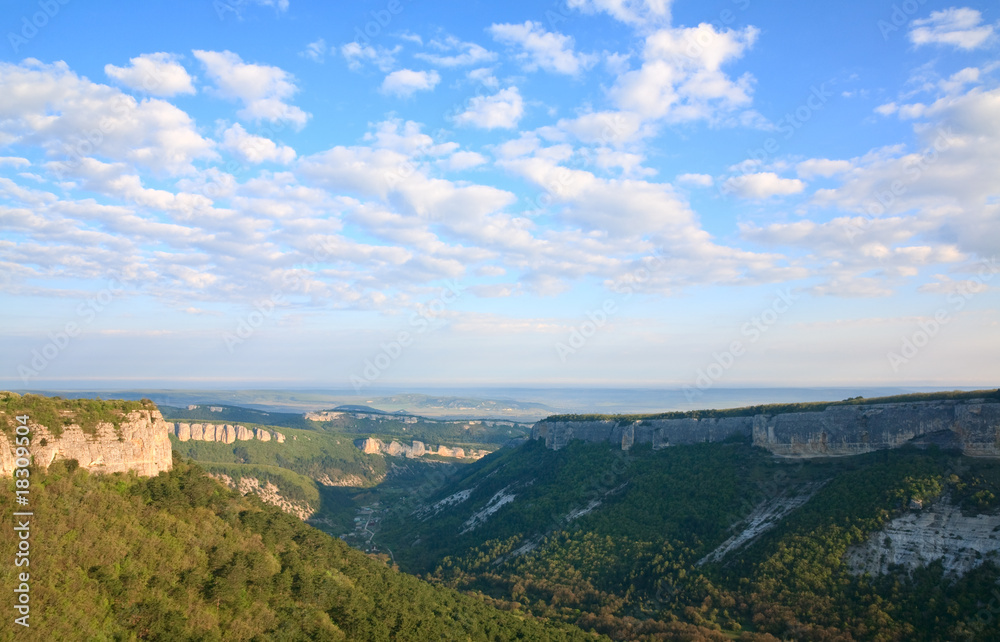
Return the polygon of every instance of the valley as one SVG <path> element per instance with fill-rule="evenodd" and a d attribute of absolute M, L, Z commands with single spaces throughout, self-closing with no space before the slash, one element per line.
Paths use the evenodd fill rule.
<path fill-rule="evenodd" d="M 755 429 L 765 416 L 806 423 L 792 443 L 834 445 L 807 435 L 837 434 L 825 408 L 843 403 L 703 411 L 652 416 L 559 416 L 532 425 L 493 419 L 440 420 L 357 405 L 283 414 L 209 403 L 163 409 L 136 403 L 94 402 L 7 396 L 3 418 L 23 407 L 42 417 L 66 417 L 45 458 L 57 477 L 74 476 L 62 439 L 88 444 L 81 452 L 110 452 L 118 432 L 131 430 L 129 421 L 100 422 L 119 413 L 148 413 L 174 451 L 173 468 L 233 490 L 232 499 L 286 513 L 290 519 L 321 530 L 387 567 L 420 579 L 431 588 L 471 596 L 492 612 L 504 612 L 557 627 L 537 640 L 579 634 L 614 640 L 852 640 L 992 640 L 1000 631 L 987 605 L 1000 582 L 1000 461 L 982 445 L 1000 433 L 992 408 L 997 390 L 899 399 L 854 400 L 847 408 L 911 419 L 884 423 L 881 440 L 854 454 L 800 449 L 795 457 L 769 449 L 770 432 Z M 72 461 L 71 466 L 98 468 L 103 460 Z M 987 422 L 971 430 L 968 417 Z"/>

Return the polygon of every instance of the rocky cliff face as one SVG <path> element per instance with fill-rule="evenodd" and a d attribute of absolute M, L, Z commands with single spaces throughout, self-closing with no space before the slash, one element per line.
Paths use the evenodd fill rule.
<path fill-rule="evenodd" d="M 248 429 L 243 425 L 187 423 L 175 423 L 172 429 L 173 434 L 182 442 L 191 440 L 230 443 L 240 440 L 245 441 L 255 439 L 267 442 L 273 439 L 279 443 L 284 443 L 285 435 L 276 431 L 271 431 L 261 428 Z"/>
<path fill-rule="evenodd" d="M 239 491 L 243 496 L 252 493 L 258 496 L 263 502 L 277 506 L 283 511 L 304 520 L 308 519 L 316 510 L 307 502 L 289 500 L 281 495 L 278 487 L 269 481 L 262 484 L 258 479 L 251 477 L 241 477 L 237 483 L 227 474 L 211 474 L 211 476 L 229 487 Z"/>
<path fill-rule="evenodd" d="M 77 423 L 64 426 L 60 435 L 56 436 L 45 426 L 31 424 L 30 447 L 33 463 L 46 468 L 56 459 L 76 459 L 81 467 L 93 472 L 108 473 L 134 471 L 143 476 L 153 476 L 172 467 L 171 445 L 168 437 L 171 427 L 157 410 L 138 410 L 129 413 L 121 422 L 117 429 L 110 423 L 99 423 L 95 435 L 87 435 Z M 14 451 L 9 436 L 0 434 L 0 475 L 10 476 L 14 469 Z"/>
<path fill-rule="evenodd" d="M 846 553 L 845 560 L 853 573 L 886 574 L 892 565 L 900 565 L 910 570 L 941 560 L 946 574 L 961 575 L 990 559 L 995 564 L 1000 558 L 1000 515 L 992 514 L 964 515 L 960 508 L 944 497 L 927 507 L 909 511 L 891 521 L 881 530 L 872 534 L 864 544 L 853 547 Z"/>
<path fill-rule="evenodd" d="M 776 455 L 788 457 L 814 457 L 850 455 L 897 447 L 930 435 L 953 432 L 952 443 L 967 455 L 1000 457 L 1000 404 L 977 402 L 934 401 L 924 402 L 830 407 L 819 413 L 794 413 L 774 416 L 758 415 L 753 418 L 753 444 L 766 448 Z"/>
<path fill-rule="evenodd" d="M 477 460 L 490 453 L 486 450 L 464 449 L 460 447 L 452 448 L 442 445 L 437 446 L 427 445 L 420 441 L 414 440 L 411 445 L 406 445 L 394 440 L 387 444 L 379 439 L 373 438 L 355 441 L 355 445 L 366 454 L 384 454 L 397 457 L 417 458 L 429 455 L 461 459 L 473 459 Z"/>
<path fill-rule="evenodd" d="M 753 417 L 728 417 L 722 418 L 641 420 L 633 423 L 618 422 L 614 420 L 567 422 L 539 422 L 532 428 L 532 438 L 544 439 L 547 447 L 558 450 L 575 438 L 590 442 L 608 441 L 627 450 L 635 444 L 650 443 L 656 448 L 709 441 L 720 441 L 734 435 L 750 436 L 752 432 Z"/>
<path fill-rule="evenodd" d="M 532 438 L 544 440 L 548 448 L 560 449 L 573 439 L 595 442 L 609 442 L 626 450 L 635 444 L 650 443 L 655 449 L 672 445 L 720 441 L 734 435 L 752 437 L 754 444 L 782 457 L 827 457 L 859 454 L 927 440 L 954 446 L 971 456 L 1000 457 L 1000 404 L 981 400 L 959 401 L 947 400 L 905 403 L 831 406 L 820 412 L 806 412 L 738 417 L 641 420 L 636 422 L 600 421 L 539 422 L 533 427 Z"/>

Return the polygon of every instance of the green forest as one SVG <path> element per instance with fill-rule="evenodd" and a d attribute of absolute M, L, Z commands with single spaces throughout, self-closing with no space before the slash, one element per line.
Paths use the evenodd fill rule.
<path fill-rule="evenodd" d="M 618 640 L 727 639 L 882 640 L 1000 640 L 1000 627 L 989 609 L 1000 571 L 991 559 L 961 577 L 947 575 L 939 562 L 909 573 L 903 568 L 883 576 L 850 574 L 844 554 L 906 510 L 912 500 L 957 502 L 966 514 L 997 513 L 1000 472 L 997 463 L 934 450 L 901 449 L 842 459 L 783 461 L 736 439 L 724 444 L 703 444 L 653 451 L 649 446 L 628 452 L 578 441 L 554 452 L 536 442 L 475 465 L 426 502 L 428 507 L 462 489 L 472 489 L 468 499 L 450 508 L 399 517 L 382 532 L 401 567 L 441 585 L 475 593 L 497 605 L 580 626 Z M 733 533 L 732 527 L 764 500 L 790 496 L 816 488 L 815 495 L 758 538 L 715 562 L 698 563 Z M 517 496 L 481 525 L 467 531 L 468 517 L 500 493 Z"/>
<path fill-rule="evenodd" d="M 556 452 L 537 440 L 503 448 L 471 465 L 366 455 L 354 445 L 355 435 L 316 425 L 311 431 L 284 427 L 285 442 L 250 440 L 231 443 L 172 440 L 175 469 L 150 479 L 129 474 L 91 475 L 74 461 L 57 461 L 46 471 L 31 468 L 32 628 L 16 639 L 65 639 L 126 640 L 764 640 L 986 641 L 1000 638 L 1000 463 L 939 449 L 908 447 L 843 458 L 793 460 L 774 457 L 742 438 L 655 450 L 647 444 L 623 451 L 603 443 L 572 442 Z M 922 515 L 941 506 L 965 518 L 996 522 L 994 540 L 966 573 L 952 573 L 942 560 L 913 568 L 888 564 L 888 573 L 860 572 L 851 566 L 851 554 L 868 545 L 887 552 L 880 531 L 894 520 Z M 114 423 L 134 409 L 156 409 L 150 402 L 88 401 L 7 394 L 0 398 L 3 423 L 26 411 L 36 423 Z M 225 487 L 205 473 L 274 483 L 283 497 L 318 509 L 308 524 Z M 360 508 L 380 518 L 368 556 L 326 533 L 348 533 Z M 14 480 L 0 499 L 0 528 L 13 528 Z M 720 546 L 742 533 L 752 518 L 767 526 L 721 555 Z M 0 554 L 14 559 L 14 538 L 2 538 Z M 346 478 L 358 487 L 325 486 L 316 480 Z M 5 587 L 14 584 L 16 569 L 8 564 L 1 573 Z M 765 519 L 759 511 L 786 505 Z"/>
<path fill-rule="evenodd" d="M 71 462 L 56 461 L 47 472 L 32 470 L 32 517 L 30 570 L 31 628 L 15 631 L 5 625 L 0 636 L 8 640 L 227 640 L 347 640 L 370 641 L 407 640 L 597 640 L 572 626 L 541 621 L 525 613 L 505 613 L 479 599 L 405 575 L 251 496 L 241 497 L 207 476 L 200 468 L 175 456 L 174 470 L 146 480 L 131 474 L 91 475 Z M 0 529 L 12 533 L 13 480 L 0 498 Z M 0 565 L 0 585 L 16 587 L 14 564 Z M 0 557 L 14 560 L 15 540 L 0 538 Z"/>

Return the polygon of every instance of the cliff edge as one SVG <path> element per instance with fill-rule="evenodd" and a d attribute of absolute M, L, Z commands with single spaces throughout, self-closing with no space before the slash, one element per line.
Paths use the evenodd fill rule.
<path fill-rule="evenodd" d="M 76 459 L 81 467 L 93 472 L 106 473 L 134 471 L 141 476 L 153 476 L 172 468 L 172 450 L 168 435 L 172 428 L 152 404 L 145 408 L 119 412 L 111 421 L 95 421 L 92 425 L 78 416 L 86 416 L 88 408 L 82 407 L 80 402 L 52 399 L 50 405 L 57 406 L 60 426 L 46 426 L 35 420 L 31 412 L 27 412 L 30 444 L 28 446 L 33 464 L 46 469 L 56 459 Z M 0 432 L 0 476 L 11 476 L 15 468 L 15 435 L 12 429 Z M 1 419 L 10 424 L 9 412 L 0 411 Z M 0 393 L 6 395 L 5 399 L 18 399 L 11 393 Z M 65 408 L 59 409 L 60 401 Z"/>
<path fill-rule="evenodd" d="M 911 444 L 919 446 L 934 444 L 943 447 L 957 449 L 970 456 L 1000 458 L 1000 403 L 995 400 L 996 392 L 987 398 L 942 399 L 922 401 L 836 405 L 805 412 L 769 412 L 747 413 L 739 416 L 662 418 L 658 417 L 583 418 L 577 419 L 556 417 L 539 422 L 532 428 L 532 438 L 544 440 L 547 447 L 558 450 L 575 438 L 590 442 L 608 442 L 627 450 L 636 444 L 650 443 L 654 449 L 673 445 L 723 441 L 733 437 L 751 439 L 754 445 L 765 449 L 778 456 L 797 458 L 848 456 Z"/>

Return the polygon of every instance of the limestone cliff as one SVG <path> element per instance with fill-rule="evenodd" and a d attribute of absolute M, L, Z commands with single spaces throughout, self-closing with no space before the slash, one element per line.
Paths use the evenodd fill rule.
<path fill-rule="evenodd" d="M 394 440 L 388 443 L 376 438 L 369 438 L 361 440 L 357 440 L 354 445 L 367 454 L 384 454 L 396 457 L 419 458 L 428 455 L 436 455 L 442 457 L 461 459 L 472 459 L 477 460 L 487 455 L 490 451 L 479 449 L 466 449 L 459 447 L 452 448 L 444 445 L 427 445 L 420 441 L 414 440 L 411 445 L 406 445 Z"/>
<path fill-rule="evenodd" d="M 296 501 L 288 499 L 282 496 L 278 487 L 269 481 L 262 483 L 259 479 L 252 477 L 242 477 L 236 482 L 227 474 L 209 474 L 227 486 L 239 491 L 243 496 L 252 493 L 256 495 L 264 502 L 278 507 L 283 511 L 293 515 L 302 520 L 306 520 L 316 511 L 307 501 Z"/>
<path fill-rule="evenodd" d="M 929 506 L 909 510 L 889 522 L 883 529 L 871 534 L 865 543 L 850 548 L 844 559 L 853 573 L 886 574 L 892 565 L 899 565 L 912 570 L 940 559 L 947 575 L 961 575 L 989 560 L 997 563 L 1000 559 L 1000 515 L 990 514 L 965 515 L 948 497 L 942 497 Z"/>
<path fill-rule="evenodd" d="M 279 432 L 258 427 L 251 429 L 241 425 L 198 423 L 175 423 L 171 430 L 178 440 L 183 442 L 191 440 L 200 441 L 220 442 L 229 444 L 238 441 L 246 441 L 255 439 L 266 442 L 274 440 L 282 444 L 285 440 L 285 435 Z"/>
<path fill-rule="evenodd" d="M 608 442 L 627 450 L 635 444 L 651 444 L 655 449 L 672 445 L 720 441 L 733 436 L 751 437 L 755 446 L 762 447 L 779 456 L 807 458 L 852 455 L 901 446 L 908 443 L 933 442 L 957 447 L 970 456 L 1000 457 L 1000 403 L 978 399 L 875 404 L 831 405 L 820 411 L 707 418 L 565 421 L 540 421 L 532 428 L 532 438 L 544 440 L 547 448 L 560 449 L 573 439 L 595 442 Z"/>
<path fill-rule="evenodd" d="M 109 422 L 98 423 L 95 434 L 86 434 L 77 422 L 63 426 L 58 436 L 48 427 L 30 422 L 30 448 L 33 464 L 46 468 L 56 459 L 76 459 L 81 467 L 93 472 L 108 473 L 134 471 L 143 476 L 153 476 L 172 467 L 171 445 L 168 436 L 170 427 L 158 410 L 134 410 L 123 417 L 117 428 Z M 0 475 L 7 476 L 12 475 L 15 465 L 14 452 L 9 435 L 0 434 Z"/>

